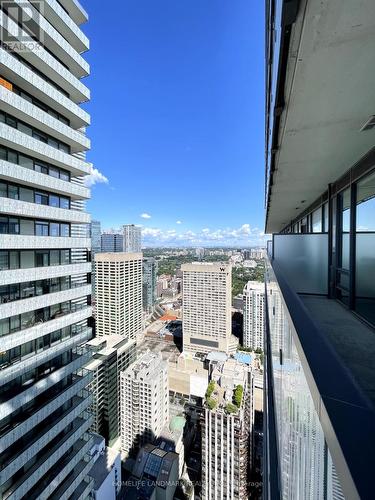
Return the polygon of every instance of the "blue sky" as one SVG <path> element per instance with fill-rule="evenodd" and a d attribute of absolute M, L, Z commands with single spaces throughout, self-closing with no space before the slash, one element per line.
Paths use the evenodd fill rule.
<path fill-rule="evenodd" d="M 144 245 L 249 245 L 262 243 L 264 206 L 264 2 L 245 0 L 119 0 L 105 3 L 101 0 L 81 1 L 90 14 L 89 23 L 82 28 L 90 39 L 91 49 L 85 56 L 91 65 L 91 75 L 87 81 L 93 100 L 86 106 L 93 118 L 88 133 L 93 143 L 88 157 L 98 171 L 92 177 L 92 199 L 87 206 L 93 217 L 102 221 L 102 228 L 117 227 L 126 222 L 144 225 Z"/>

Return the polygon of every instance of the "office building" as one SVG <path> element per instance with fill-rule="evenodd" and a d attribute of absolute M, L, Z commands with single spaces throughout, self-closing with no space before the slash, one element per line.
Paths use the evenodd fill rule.
<path fill-rule="evenodd" d="M 85 153 L 91 145 L 84 132 L 91 119 L 80 103 L 89 100 L 90 92 L 80 79 L 89 74 L 89 66 L 80 54 L 88 49 L 89 42 L 79 26 L 87 20 L 87 15 L 77 2 L 66 0 L 63 9 L 58 2 L 2 2 L 0 39 L 0 212 L 0 330 L 1 342 L 0 365 L 0 495 L 1 499 L 40 498 L 67 498 L 79 492 L 90 494 L 90 484 L 87 474 L 91 466 L 88 453 L 91 445 L 88 432 L 92 420 L 87 412 L 91 399 L 84 389 L 90 380 L 90 374 L 81 369 L 89 356 L 79 346 L 93 336 L 88 321 L 92 313 L 90 304 L 91 288 L 90 240 L 87 236 L 87 224 L 91 221 L 85 210 L 85 201 L 91 196 L 84 184 L 84 177 L 91 172 L 91 165 L 85 161 Z M 31 16 L 32 20 L 25 27 L 21 22 Z"/>
<path fill-rule="evenodd" d="M 91 278 L 92 280 L 92 296 L 93 302 L 95 299 L 95 271 L 94 258 L 95 254 L 101 252 L 101 225 L 100 221 L 96 220 L 92 220 L 88 227 L 89 227 L 89 236 L 91 239 L 91 250 L 92 272 Z"/>
<path fill-rule="evenodd" d="M 133 224 L 123 225 L 123 230 L 124 252 L 137 253 L 141 252 L 141 227 L 137 226 Z"/>
<path fill-rule="evenodd" d="M 219 358 L 210 362 L 210 380 L 206 394 L 204 412 L 201 419 L 202 439 L 202 496 L 203 500 L 222 498 L 230 500 L 245 500 L 249 498 L 248 487 L 249 480 L 248 475 L 251 453 L 251 433 L 253 422 L 253 379 L 251 370 L 247 365 L 232 358 L 222 362 Z"/>
<path fill-rule="evenodd" d="M 375 3 L 365 0 L 359 5 L 347 2 L 308 0 L 301 2 L 267 2 L 266 190 L 267 196 L 265 233 L 273 235 L 268 247 L 265 306 L 266 321 L 265 340 L 266 401 L 265 414 L 265 498 L 280 496 L 285 500 L 298 498 L 361 499 L 373 497 L 373 485 L 375 426 L 375 370 L 374 366 L 375 284 L 374 232 L 375 226 L 375 188 L 374 111 L 368 104 L 373 101 L 375 49 Z M 278 344 L 279 332 L 283 335 L 281 349 Z M 281 329 L 276 325 L 280 319 L 284 323 Z"/>
<path fill-rule="evenodd" d="M 101 435 L 105 438 L 107 444 L 112 445 L 115 440 L 119 438 L 119 409 L 120 405 L 119 390 L 119 373 L 129 367 L 136 359 L 136 340 L 129 340 L 125 337 L 120 335 L 106 335 L 93 338 L 86 344 L 86 348 L 93 354 L 90 362 L 85 365 L 85 369 L 93 373 L 93 381 L 89 384 L 88 389 L 92 395 L 92 403 L 90 409 L 93 415 L 93 422 L 90 430 Z"/>
<path fill-rule="evenodd" d="M 264 340 L 264 294 L 265 288 L 264 283 L 254 281 L 250 281 L 244 286 L 243 297 L 243 346 L 248 348 L 264 350 L 263 342 Z"/>
<path fill-rule="evenodd" d="M 251 255 L 251 250 L 249 249 L 243 249 L 242 252 L 243 260 L 250 260 L 252 258 Z"/>
<path fill-rule="evenodd" d="M 100 253 L 101 251 L 101 225 L 100 221 L 96 220 L 92 220 L 89 227 L 90 227 L 91 249 L 92 254 L 95 255 L 95 253 Z"/>
<path fill-rule="evenodd" d="M 121 422 L 121 453 L 123 458 L 136 454 L 141 446 L 147 443 L 152 443 L 161 433 L 163 428 L 168 424 L 169 416 L 168 364 L 162 358 L 160 354 L 153 353 L 148 351 L 127 369 L 120 374 L 120 400 Z"/>
<path fill-rule="evenodd" d="M 225 263 L 191 263 L 180 266 L 183 273 L 183 351 L 207 353 L 214 350 L 223 351 L 227 353 L 236 349 L 236 340 L 231 334 L 232 323 L 231 316 L 231 266 Z"/>
<path fill-rule="evenodd" d="M 134 340 L 137 334 L 141 333 L 143 329 L 142 304 L 142 254 L 120 253 L 101 253 L 95 255 L 96 285 L 96 332 L 97 336 L 108 335 L 121 335 Z"/>
<path fill-rule="evenodd" d="M 96 500 L 115 500 L 117 499 L 121 489 L 121 457 L 119 452 L 112 448 L 106 446 L 104 438 L 96 433 L 92 433 L 93 440 L 93 444 L 90 451 L 91 460 L 93 464 L 89 474 L 92 484 L 92 492 L 90 498 L 94 498 Z"/>
<path fill-rule="evenodd" d="M 104 232 L 101 236 L 101 252 L 109 253 L 110 252 L 124 252 L 124 244 L 123 235 L 118 233 L 112 232 Z"/>
<path fill-rule="evenodd" d="M 250 254 L 249 259 L 252 259 L 261 260 L 265 258 L 266 252 L 265 248 L 253 248 L 250 250 Z"/>
<path fill-rule="evenodd" d="M 200 247 L 195 249 L 195 256 L 200 259 L 202 259 L 204 257 L 205 253 L 205 249 Z"/>
<path fill-rule="evenodd" d="M 143 308 L 145 312 L 151 313 L 156 303 L 157 297 L 157 272 L 158 268 L 157 261 L 153 258 L 144 258 L 143 261 Z"/>

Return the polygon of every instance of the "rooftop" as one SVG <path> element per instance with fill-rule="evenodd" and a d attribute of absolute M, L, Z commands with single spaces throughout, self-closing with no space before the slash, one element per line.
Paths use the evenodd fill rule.
<path fill-rule="evenodd" d="M 147 350 L 132 364 L 124 371 L 120 374 L 126 376 L 131 376 L 136 378 L 141 377 L 148 379 L 150 379 L 159 372 L 161 368 L 165 368 L 167 366 L 160 353 L 155 353 Z"/>
<path fill-rule="evenodd" d="M 122 252 L 109 252 L 105 253 L 96 253 L 95 256 L 95 262 L 122 262 L 136 260 L 142 260 L 143 258 L 143 254 L 141 253 L 130 253 Z"/>
<path fill-rule="evenodd" d="M 190 263 L 182 264 L 181 271 L 186 272 L 203 272 L 216 273 L 231 272 L 231 265 L 226 262 L 194 262 Z"/>
<path fill-rule="evenodd" d="M 106 446 L 103 451 L 96 460 L 93 466 L 90 471 L 89 475 L 94 479 L 94 488 L 97 492 L 113 468 L 116 460 L 120 458 L 120 453 Z M 119 459 L 119 465 L 121 463 Z"/>

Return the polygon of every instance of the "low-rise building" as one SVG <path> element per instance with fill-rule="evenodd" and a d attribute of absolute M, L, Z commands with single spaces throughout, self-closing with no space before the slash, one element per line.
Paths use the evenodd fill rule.
<path fill-rule="evenodd" d="M 171 418 L 168 426 L 164 427 L 159 437 L 155 443 L 159 448 L 165 451 L 169 451 L 177 453 L 179 457 L 179 472 L 178 477 L 181 478 L 183 474 L 185 459 L 184 434 L 185 427 L 186 423 L 186 419 L 182 416 L 178 416 L 176 415 Z"/>
<path fill-rule="evenodd" d="M 127 481 L 127 485 L 124 497 L 128 500 L 150 499 L 151 500 L 173 500 L 179 477 L 178 475 L 179 459 L 178 454 L 174 452 L 164 450 L 152 444 L 147 444 L 139 450 L 133 469 L 131 477 Z"/>
<path fill-rule="evenodd" d="M 116 500 L 121 488 L 121 458 L 119 452 L 106 446 L 104 438 L 97 434 L 93 434 L 93 444 L 90 453 L 93 463 L 93 465 L 89 473 L 89 477 L 92 481 L 92 497 L 96 500 Z"/>

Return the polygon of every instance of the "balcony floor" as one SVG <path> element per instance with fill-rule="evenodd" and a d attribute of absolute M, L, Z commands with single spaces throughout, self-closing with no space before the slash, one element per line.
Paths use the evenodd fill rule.
<path fill-rule="evenodd" d="M 375 406 L 375 331 L 360 320 L 351 312 L 342 305 L 334 300 L 329 299 L 323 296 L 319 296 L 305 295 L 301 294 L 300 297 L 306 307 L 310 312 L 312 317 L 321 331 L 325 333 L 338 354 L 342 359 L 354 377 L 357 383 Z"/>

